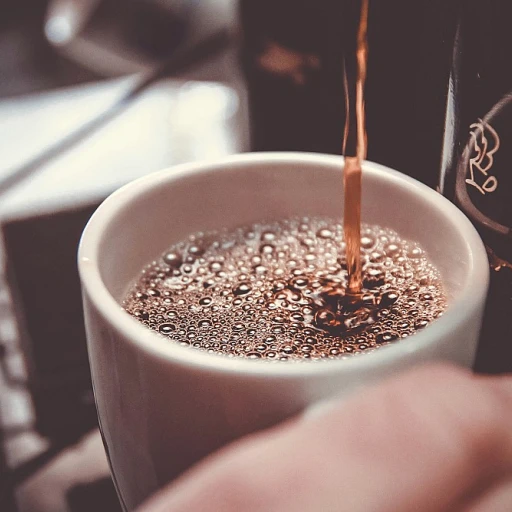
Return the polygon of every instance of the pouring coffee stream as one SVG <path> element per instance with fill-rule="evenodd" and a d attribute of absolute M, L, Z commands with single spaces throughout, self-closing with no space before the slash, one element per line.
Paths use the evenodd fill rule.
<path fill-rule="evenodd" d="M 343 227 L 346 246 L 346 260 L 347 284 L 345 290 L 333 283 L 328 283 L 319 295 L 317 304 L 319 308 L 315 316 L 315 326 L 338 335 L 348 329 L 358 330 L 366 328 L 375 322 L 380 308 L 388 306 L 397 301 L 398 295 L 392 290 L 384 296 L 375 292 L 374 287 L 381 284 L 382 275 L 363 277 L 361 254 L 361 209 L 362 187 L 362 163 L 367 157 L 367 141 L 365 107 L 365 86 L 367 74 L 368 50 L 368 20 L 369 0 L 361 0 L 361 10 L 353 14 L 360 17 L 358 23 L 353 23 L 347 31 L 344 64 L 344 89 L 346 113 L 342 152 L 345 158 L 343 178 L 344 182 L 344 206 Z M 363 290 L 363 280 L 372 290 Z M 357 32 L 352 34 L 351 27 L 357 27 Z"/>
<path fill-rule="evenodd" d="M 367 72 L 368 46 L 367 34 L 368 24 L 368 0 L 362 0 L 359 27 L 357 35 L 357 48 L 356 52 L 357 70 L 355 84 L 349 79 L 347 68 L 347 58 L 345 58 L 344 69 L 344 80 L 346 112 L 345 132 L 343 142 L 343 153 L 345 157 L 344 176 L 344 228 L 346 243 L 346 251 L 348 278 L 346 294 L 356 300 L 361 297 L 362 287 L 362 268 L 360 251 L 361 247 L 361 220 L 362 164 L 367 154 L 367 137 L 365 123 L 365 111 L 364 90 Z M 355 156 L 349 155 L 351 151 L 349 144 L 351 133 L 355 126 Z M 351 108 L 351 104 L 355 104 L 355 108 Z"/>

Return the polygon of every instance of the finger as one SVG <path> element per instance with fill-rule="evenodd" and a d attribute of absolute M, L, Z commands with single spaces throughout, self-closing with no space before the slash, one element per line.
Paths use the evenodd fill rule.
<path fill-rule="evenodd" d="M 461 370 L 445 367 L 425 367 L 363 391 L 322 415 L 291 423 L 234 444 L 202 464 L 164 492 L 147 510 L 154 511 L 192 512 L 206 510 L 223 512 L 238 511 L 293 512 L 310 510 L 364 512 L 437 511 L 454 510 L 454 506 L 473 489 L 496 480 L 510 470 L 512 458 L 512 384 L 506 378 L 499 381 L 477 378 Z"/>

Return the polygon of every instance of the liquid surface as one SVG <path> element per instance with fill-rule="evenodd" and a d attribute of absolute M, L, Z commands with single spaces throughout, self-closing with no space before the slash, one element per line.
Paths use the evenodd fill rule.
<path fill-rule="evenodd" d="M 342 225 L 330 219 L 303 218 L 241 228 L 228 232 L 198 233 L 171 247 L 156 261 L 146 267 L 126 296 L 124 307 L 131 315 L 172 342 L 227 356 L 274 360 L 333 359 L 369 351 L 405 339 L 440 316 L 446 308 L 446 300 L 439 274 L 417 244 L 403 240 L 392 230 L 363 225 L 361 234 L 362 290 L 358 299 L 345 293 L 348 275 Z"/>

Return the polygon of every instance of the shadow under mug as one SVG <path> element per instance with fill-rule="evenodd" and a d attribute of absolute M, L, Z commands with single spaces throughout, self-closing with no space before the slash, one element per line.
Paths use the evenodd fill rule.
<path fill-rule="evenodd" d="M 362 221 L 392 228 L 404 238 L 419 242 L 440 271 L 450 302 L 445 314 L 425 329 L 396 344 L 349 359 L 296 363 L 275 363 L 223 357 L 165 342 L 122 310 L 121 303 L 126 289 L 147 263 L 160 255 L 168 247 L 191 233 L 289 217 L 318 215 L 340 218 L 343 210 L 342 157 L 301 153 L 262 153 L 241 155 L 214 162 L 188 164 L 155 173 L 127 185 L 109 197 L 94 214 L 84 232 L 79 251 L 79 269 L 82 283 L 89 355 L 100 426 L 118 493 L 126 510 L 132 510 L 146 498 L 202 458 L 232 440 L 278 423 L 321 400 L 343 395 L 361 386 L 394 374 L 410 366 L 440 359 L 468 367 L 473 363 L 490 272 L 485 249 L 474 227 L 454 205 L 431 189 L 395 171 L 370 162 L 364 163 Z"/>

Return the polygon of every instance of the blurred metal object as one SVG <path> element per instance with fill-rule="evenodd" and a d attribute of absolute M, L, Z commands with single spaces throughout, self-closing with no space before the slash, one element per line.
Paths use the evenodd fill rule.
<path fill-rule="evenodd" d="M 487 247 L 491 266 L 491 283 L 475 366 L 477 373 L 512 373 L 512 171 L 512 69 L 510 65 L 510 53 L 512 49 L 512 34 L 510 27 L 512 4 L 509 0 L 487 0 L 484 4 L 477 0 L 466 0 L 460 4 L 459 20 L 453 55 L 445 128 L 444 148 L 438 190 L 454 202 L 474 224 Z"/>
<path fill-rule="evenodd" d="M 44 27 L 46 38 L 60 53 L 84 67 L 104 76 L 114 76 L 144 71 L 159 65 L 175 51 L 195 39 L 203 37 L 205 32 L 209 33 L 226 27 L 234 17 L 232 11 L 234 0 L 52 0 L 48 8 Z"/>
<path fill-rule="evenodd" d="M 54 144 L 46 147 L 40 154 L 27 161 L 16 169 L 11 169 L 3 177 L 0 172 L 0 195 L 27 178 L 57 157 L 68 151 L 118 116 L 135 101 L 142 92 L 161 79 L 183 71 L 194 65 L 210 58 L 225 49 L 230 42 L 230 33 L 222 30 L 212 34 L 199 42 L 175 53 L 172 57 L 151 69 L 147 73 L 143 73 L 135 79 L 134 83 L 114 103 L 104 110 L 100 111 L 98 115 L 89 119 L 72 132 L 67 134 Z"/>
<path fill-rule="evenodd" d="M 58 46 L 66 44 L 76 37 L 81 31 L 98 5 L 100 0 L 80 0 L 76 1 L 70 0 L 54 0 L 50 5 L 44 29 L 47 39 L 52 43 Z"/>
<path fill-rule="evenodd" d="M 195 0 L 175 0 L 171 2 L 159 2 L 152 0 L 53 0 L 49 6 L 44 28 L 47 39 L 63 54 L 85 67 L 101 75 L 112 76 L 140 71 L 147 66 L 155 66 L 163 58 L 167 57 L 183 43 L 187 37 L 191 13 Z"/>

